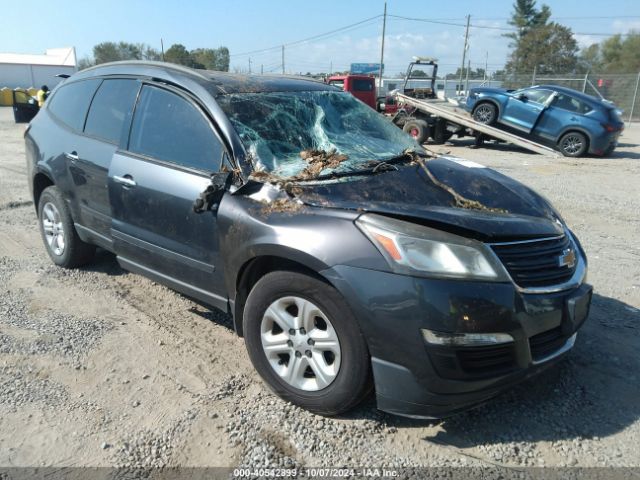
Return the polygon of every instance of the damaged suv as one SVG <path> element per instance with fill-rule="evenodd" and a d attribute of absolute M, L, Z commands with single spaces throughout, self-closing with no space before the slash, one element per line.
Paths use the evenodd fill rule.
<path fill-rule="evenodd" d="M 53 262 L 69 269 L 89 262 L 97 246 L 114 253 L 122 268 L 145 275 L 200 301 L 229 313 L 258 373 L 279 396 L 314 412 L 332 416 L 354 407 L 374 388 L 380 410 L 418 417 L 441 417 L 477 404 L 559 360 L 572 347 L 589 308 L 592 288 L 585 283 L 587 260 L 578 240 L 549 202 L 520 183 L 474 163 L 430 154 L 385 118 L 343 91 L 311 80 L 265 76 L 243 76 L 195 70 L 161 63 L 128 62 L 100 65 L 75 74 L 59 86 L 25 132 L 29 179 L 45 246 Z"/>

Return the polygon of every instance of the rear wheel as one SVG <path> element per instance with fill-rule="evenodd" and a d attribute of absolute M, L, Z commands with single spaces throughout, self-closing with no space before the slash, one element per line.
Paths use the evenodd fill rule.
<path fill-rule="evenodd" d="M 569 132 L 562 136 L 558 144 L 560 150 L 563 155 L 569 157 L 580 157 L 586 152 L 588 145 L 586 136 L 584 134 L 577 132 Z"/>
<path fill-rule="evenodd" d="M 95 246 L 83 242 L 78 236 L 68 207 L 58 187 L 50 186 L 43 191 L 40 197 L 38 205 L 38 215 L 40 231 L 48 254 L 55 264 L 67 268 L 72 268 L 85 264 L 93 258 L 95 251 Z"/>
<path fill-rule="evenodd" d="M 413 137 L 417 142 L 421 144 L 425 142 L 429 137 L 429 126 L 425 121 L 421 120 L 414 119 L 410 119 L 404 124 L 403 131 L 407 133 Z"/>
<path fill-rule="evenodd" d="M 497 119 L 497 109 L 495 105 L 491 103 L 487 102 L 482 102 L 475 107 L 472 115 L 474 120 L 482 124 L 491 125 L 495 123 Z"/>
<path fill-rule="evenodd" d="M 371 386 L 370 362 L 366 344 L 355 319 L 345 301 L 335 289 L 318 278 L 298 272 L 279 271 L 267 274 L 257 282 L 248 296 L 243 317 L 246 346 L 253 365 L 272 390 L 283 399 L 316 413 L 324 415 L 335 415 L 351 409 L 365 397 Z"/>

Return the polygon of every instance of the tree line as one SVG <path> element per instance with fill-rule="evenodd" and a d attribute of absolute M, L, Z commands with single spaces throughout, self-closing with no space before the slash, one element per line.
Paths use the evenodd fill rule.
<path fill-rule="evenodd" d="M 78 63 L 78 69 L 82 70 L 91 66 L 115 61 L 130 60 L 143 60 L 164 61 L 187 66 L 192 68 L 222 71 L 229 71 L 230 56 L 228 48 L 224 46 L 216 48 L 197 48 L 189 51 L 183 44 L 173 44 L 163 54 L 158 50 L 144 43 L 122 42 L 103 42 L 94 46 L 92 50 L 93 55 L 82 58 Z"/>
<path fill-rule="evenodd" d="M 535 73 L 539 75 L 594 72 L 599 73 L 636 73 L 640 71 L 640 32 L 632 31 L 625 35 L 614 35 L 580 50 L 572 29 L 552 20 L 551 8 L 543 3 L 539 8 L 536 0 L 515 0 L 509 24 L 516 30 L 503 35 L 509 39 L 510 50 L 504 69 L 493 73 L 494 76 Z M 78 63 L 79 69 L 103 63 L 121 60 L 162 60 L 194 68 L 224 71 L 229 71 L 230 56 L 228 47 L 187 49 L 183 44 L 173 44 L 164 53 L 144 43 L 104 42 L 93 46 L 93 55 L 81 59 Z M 485 72 L 482 68 L 469 71 L 470 78 L 483 77 Z M 446 78 L 459 78 L 459 70 Z M 462 73 L 466 77 L 466 66 Z"/>
<path fill-rule="evenodd" d="M 632 31 L 625 35 L 614 35 L 599 43 L 595 43 L 581 50 L 570 28 L 550 20 L 552 12 L 550 8 L 544 4 L 538 9 L 535 0 L 516 0 L 509 24 L 517 31 L 503 35 L 511 40 L 510 45 L 511 50 L 503 73 L 507 74 L 530 73 L 535 70 L 537 74 L 584 73 L 591 71 L 602 73 L 635 73 L 640 71 L 640 32 Z"/>

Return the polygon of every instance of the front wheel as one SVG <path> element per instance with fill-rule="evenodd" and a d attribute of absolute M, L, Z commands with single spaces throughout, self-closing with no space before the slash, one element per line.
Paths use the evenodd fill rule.
<path fill-rule="evenodd" d="M 474 110 L 472 115 L 474 120 L 482 124 L 491 125 L 495 123 L 497 119 L 497 109 L 495 105 L 491 103 L 487 102 L 482 102 L 476 106 Z"/>
<path fill-rule="evenodd" d="M 297 272 L 277 271 L 268 274 L 258 281 L 248 296 L 243 317 L 245 340 L 250 359 L 258 372 L 272 390 L 283 399 L 320 415 L 336 415 L 349 410 L 359 403 L 369 391 L 371 386 L 370 362 L 367 347 L 356 320 L 341 295 L 332 287 L 316 277 Z"/>
<path fill-rule="evenodd" d="M 577 132 L 569 132 L 563 135 L 558 144 L 560 150 L 563 155 L 569 157 L 580 157 L 586 152 L 588 144 L 586 136 L 584 134 Z"/>

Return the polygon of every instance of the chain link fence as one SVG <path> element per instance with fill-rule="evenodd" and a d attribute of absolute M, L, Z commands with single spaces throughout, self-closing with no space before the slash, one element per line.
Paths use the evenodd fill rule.
<path fill-rule="evenodd" d="M 471 76 L 460 85 L 457 80 L 445 80 L 444 88 L 446 96 L 452 97 L 461 92 L 465 94 L 471 88 L 482 86 L 488 86 L 500 88 L 517 89 L 535 85 L 547 84 L 563 86 L 594 96 L 603 98 L 612 101 L 623 113 L 624 121 L 640 120 L 640 73 L 634 74 L 609 74 L 589 73 L 582 75 L 571 74 L 567 75 L 537 75 L 533 72 L 529 74 L 520 74 L 504 76 L 493 76 L 489 78 Z"/>

